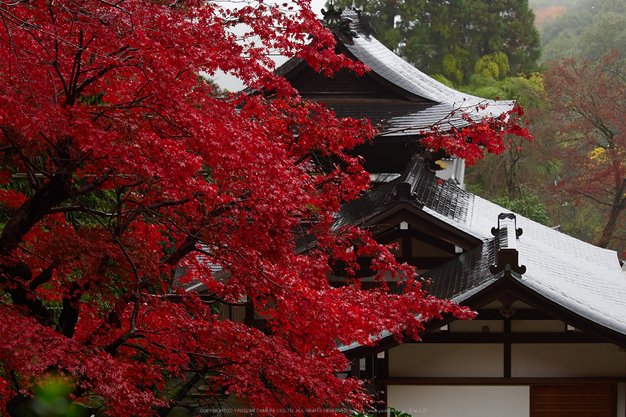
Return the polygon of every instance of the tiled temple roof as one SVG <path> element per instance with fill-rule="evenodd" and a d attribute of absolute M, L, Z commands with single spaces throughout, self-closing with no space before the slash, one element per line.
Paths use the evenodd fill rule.
<path fill-rule="evenodd" d="M 336 38 L 347 51 L 351 58 L 366 64 L 370 69 L 372 75 L 393 86 L 396 91 L 400 91 L 412 99 L 401 105 L 397 102 L 391 103 L 370 103 L 357 100 L 346 100 L 329 104 L 339 117 L 366 117 L 376 124 L 383 123 L 385 135 L 416 135 L 434 125 L 444 131 L 453 126 L 459 128 L 469 123 L 461 117 L 465 112 L 476 122 L 485 117 L 496 117 L 513 108 L 513 101 L 499 101 L 478 97 L 458 91 L 445 85 L 430 77 L 401 58 L 371 35 L 368 25 L 364 24 L 360 12 L 350 9 L 342 10 L 341 17 L 350 26 L 342 29 L 351 32 L 351 36 L 344 36 L 336 29 Z M 297 67 L 303 60 L 295 58 L 288 61 L 277 69 L 277 74 L 284 76 Z"/>
<path fill-rule="evenodd" d="M 497 283 L 502 278 L 501 274 L 492 274 L 490 267 L 495 264 L 500 246 L 499 237 L 493 235 L 492 228 L 498 225 L 499 215 L 510 211 L 459 188 L 454 184 L 438 180 L 433 173 L 426 171 L 422 158 L 415 158 L 405 173 L 394 181 L 367 192 L 358 200 L 345 204 L 337 216 L 337 225 L 369 225 L 368 220 L 380 218 L 380 214 L 392 210 L 394 204 L 408 204 L 416 210 L 421 210 L 434 221 L 442 222 L 462 233 L 471 235 L 484 242 L 473 249 L 442 265 L 423 274 L 432 283 L 428 285 L 428 292 L 437 297 L 454 301 L 462 304 L 478 293 Z M 610 330 L 626 336 L 626 279 L 615 251 L 600 248 L 567 235 L 515 213 L 516 226 L 524 232 L 513 242 L 519 255 L 519 264 L 526 267 L 524 274 L 513 274 L 512 278 L 522 287 L 584 319 Z"/>

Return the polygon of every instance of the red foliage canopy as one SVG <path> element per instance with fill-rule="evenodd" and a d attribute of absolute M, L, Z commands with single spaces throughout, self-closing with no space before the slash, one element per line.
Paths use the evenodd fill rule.
<path fill-rule="evenodd" d="M 443 130 L 437 125 L 431 127 L 426 131 L 422 131 L 421 143 L 428 149 L 435 150 L 443 149 L 448 153 L 464 159 L 466 164 L 474 166 L 484 155 L 485 151 L 498 155 L 504 151 L 507 147 L 503 141 L 503 135 L 517 136 L 523 140 L 533 141 L 528 129 L 522 127 L 519 123 L 525 116 L 524 108 L 515 104 L 511 109 L 496 116 L 483 116 L 478 122 L 471 117 L 469 113 L 462 113 L 462 118 L 467 122 L 466 126 L 458 128 L 454 127 Z M 490 103 L 486 101 L 475 108 L 476 111 L 487 108 Z M 472 111 L 472 108 L 465 109 L 461 107 L 460 111 Z M 512 138 L 508 140 L 509 146 L 513 146 Z"/>
<path fill-rule="evenodd" d="M 144 0 L 107 1 L 103 0 L 0 1 L 0 124 L 2 233 L 0 237 L 0 405 L 12 415 L 27 403 L 39 383 L 53 375 L 74 385 L 73 399 L 117 416 L 154 414 L 176 403 L 200 377 L 208 403 L 226 394 L 236 395 L 244 406 L 258 410 L 295 409 L 360 407 L 368 401 L 358 380 L 337 378 L 334 373 L 347 367 L 337 345 L 370 342 L 383 331 L 417 333 L 421 321 L 450 311 L 467 318 L 471 313 L 422 293 L 410 267 L 397 265 L 392 255 L 360 230 L 332 230 L 332 217 L 341 202 L 355 197 L 368 186 L 368 174 L 345 151 L 375 134 L 369 123 L 337 119 L 323 107 L 302 101 L 283 80 L 273 75 L 269 51 L 301 57 L 331 73 L 343 66 L 366 70 L 333 53 L 333 36 L 318 23 L 305 0 L 294 6 L 259 3 L 227 11 L 216 3 L 188 0 L 167 4 Z M 412 289 L 401 295 L 388 295 L 383 288 L 364 291 L 357 285 L 333 289 L 326 280 L 330 258 L 352 262 L 359 253 L 375 255 L 381 268 L 392 269 Z M 181 291 L 174 276 L 176 268 L 186 268 L 185 280 L 200 281 L 222 304 L 247 300 L 270 323 L 265 333 L 237 321 L 224 320 L 194 293 Z M 234 73 L 251 86 L 277 92 L 274 98 L 240 96 L 218 97 L 198 73 L 212 75 L 218 70 Z M 300 254 L 294 251 L 299 233 L 317 241 L 315 249 Z M 230 29 L 244 23 L 255 40 L 241 44 Z M 335 158 L 335 168 L 322 173 L 311 155 Z M 213 276 L 210 263 L 228 271 L 228 278 Z M 178 378 L 188 383 L 174 390 L 169 382 Z"/>

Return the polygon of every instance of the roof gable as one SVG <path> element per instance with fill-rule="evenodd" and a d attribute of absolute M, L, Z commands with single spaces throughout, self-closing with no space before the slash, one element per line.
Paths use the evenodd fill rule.
<path fill-rule="evenodd" d="M 506 226 L 522 229 L 521 236 L 512 229 L 503 234 L 503 228 L 497 229 L 499 215 L 510 211 L 458 188 L 454 184 L 437 180 L 432 173 L 427 172 L 421 158 L 415 158 L 410 168 L 398 179 L 369 192 L 358 201 L 346 204 L 338 216 L 338 221 L 348 224 L 374 226 L 377 221 L 390 219 L 389 214 L 395 210 L 407 218 L 410 208 L 415 212 L 421 211 L 425 214 L 420 219 L 440 222 L 452 229 L 455 234 L 472 236 L 482 242 L 470 250 L 422 275 L 428 282 L 428 292 L 436 297 L 451 300 L 477 309 L 505 295 L 510 299 L 519 299 L 552 316 L 621 346 L 626 346 L 626 279 L 615 252 L 597 247 L 569 236 L 519 215 L 514 215 L 515 226 Z M 501 265 L 495 270 L 491 267 L 500 262 L 503 248 L 519 256 L 519 270 L 516 259 L 508 260 L 509 265 Z M 386 339 L 375 350 L 391 347 L 394 343 L 389 335 L 380 335 Z M 351 355 L 360 351 L 361 347 L 354 346 L 346 350 L 356 349 Z M 395 217 L 394 221 L 399 223 L 403 217 Z"/>
<path fill-rule="evenodd" d="M 374 37 L 359 11 L 352 9 L 335 11 L 331 5 L 331 10 L 325 14 L 332 17 L 334 24 L 331 28 L 337 41 L 337 51 L 368 66 L 371 71 L 363 76 L 341 72 L 334 78 L 325 79 L 323 75 L 312 70 L 305 70 L 306 64 L 300 59 L 292 59 L 277 69 L 277 74 L 287 78 L 303 97 L 320 92 L 349 94 L 359 92 L 363 99 L 390 99 L 390 102 L 379 104 L 379 108 L 404 103 L 420 103 L 418 107 L 407 106 L 403 112 L 393 111 L 388 114 L 375 114 L 371 120 L 376 123 L 384 119 L 386 135 L 398 135 L 417 134 L 435 125 L 440 129 L 447 130 L 454 126 L 458 128 L 469 124 L 461 116 L 466 112 L 475 122 L 485 117 L 495 117 L 512 109 L 513 101 L 497 101 L 478 97 L 458 91 L 439 82 L 420 71 L 387 48 Z M 341 103 L 336 103 L 329 97 L 316 96 L 318 100 L 330 104 L 336 112 L 354 117 L 360 117 L 359 113 L 351 114 L 341 109 Z"/>
<path fill-rule="evenodd" d="M 336 225 L 348 224 L 355 225 L 366 222 L 372 217 L 378 214 L 396 203 L 405 202 L 420 209 L 425 208 L 451 220 L 463 223 L 467 221 L 469 213 L 468 209 L 475 196 L 450 182 L 440 180 L 424 166 L 428 164 L 423 157 L 414 157 L 411 163 L 402 175 L 392 181 L 380 185 L 364 194 L 361 198 L 344 204 L 337 216 Z"/>

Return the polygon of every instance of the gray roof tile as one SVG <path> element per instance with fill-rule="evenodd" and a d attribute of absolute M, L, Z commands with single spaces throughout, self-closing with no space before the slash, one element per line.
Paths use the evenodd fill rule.
<path fill-rule="evenodd" d="M 626 336 L 626 278 L 620 266 L 616 252 L 594 246 L 516 214 L 517 227 L 524 231 L 516 243 L 520 265 L 526 265 L 526 272 L 516 279 L 527 288 L 572 312 L 595 323 L 622 334 Z M 488 268 L 495 263 L 496 243 L 490 229 L 498 225 L 498 214 L 511 211 L 461 189 L 451 183 L 438 181 L 433 174 L 425 171 L 421 159 L 416 158 L 409 169 L 400 178 L 370 191 L 359 199 L 343 206 L 337 217 L 338 224 L 361 224 L 390 208 L 398 185 L 408 182 L 414 195 L 411 204 L 433 217 L 463 232 L 483 240 L 484 244 L 423 275 L 433 283 L 427 288 L 432 295 L 461 303 L 496 281 Z M 457 206 L 450 210 L 450 203 Z"/>
<path fill-rule="evenodd" d="M 513 108 L 514 101 L 500 101 L 482 98 L 461 92 L 447 86 L 430 77 L 407 62 L 386 47 L 368 32 L 367 28 L 362 23 L 356 10 L 343 10 L 342 16 L 352 20 L 350 27 L 358 36 L 351 39 L 339 35 L 335 38 L 358 60 L 368 66 L 372 72 L 410 95 L 418 96 L 430 102 L 415 102 L 412 109 L 408 106 L 401 108 L 388 104 L 375 104 L 379 108 L 372 110 L 364 105 L 339 103 L 332 103 L 331 107 L 336 111 L 339 117 L 367 117 L 375 124 L 383 122 L 385 135 L 416 135 L 436 124 L 439 130 L 448 130 L 452 127 L 460 128 L 469 124 L 461 116 L 466 113 L 477 123 L 484 117 L 496 117 Z M 285 76 L 303 62 L 300 58 L 292 58 L 276 70 L 277 75 Z M 389 107 L 390 112 L 380 110 Z"/>
<path fill-rule="evenodd" d="M 418 208 L 425 210 L 450 221 L 455 221 L 460 224 L 466 222 L 472 206 L 470 202 L 474 199 L 474 195 L 458 187 L 451 182 L 438 179 L 434 173 L 427 171 L 424 167 L 424 160 L 420 158 L 414 158 L 407 170 L 399 177 L 387 183 L 382 184 L 362 195 L 359 199 L 351 201 L 343 205 L 336 217 L 336 227 L 344 225 L 360 225 L 366 223 L 368 219 L 382 211 L 397 198 L 397 189 L 400 184 L 409 184 L 409 192 L 413 197 L 406 201 Z"/>
<path fill-rule="evenodd" d="M 463 126 L 467 124 L 460 116 L 465 112 L 476 122 L 487 116 L 497 116 L 511 109 L 513 105 L 513 101 L 494 101 L 460 92 L 441 83 L 425 74 L 404 60 L 386 47 L 374 37 L 368 34 L 360 23 L 357 12 L 352 10 L 345 10 L 342 15 L 353 19 L 352 29 L 360 35 L 350 42 L 344 42 L 345 47 L 360 61 L 369 66 L 372 71 L 388 81 L 406 91 L 440 104 L 429 109 L 406 116 L 393 118 L 389 130 L 408 128 L 415 128 L 416 133 L 437 122 L 441 123 L 441 128 L 446 128 L 450 126 Z M 484 105 L 488 106 L 482 109 Z"/>

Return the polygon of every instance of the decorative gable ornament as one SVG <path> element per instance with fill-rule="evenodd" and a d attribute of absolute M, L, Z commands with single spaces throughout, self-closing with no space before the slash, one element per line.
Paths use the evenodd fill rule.
<path fill-rule="evenodd" d="M 328 10 L 322 9 L 321 11 L 324 17 L 323 20 L 325 26 L 335 33 L 340 33 L 346 37 L 349 41 L 360 36 L 357 31 L 353 30 L 354 19 L 347 17 L 342 8 L 336 9 L 334 7 L 334 3 L 330 2 Z M 370 26 L 370 16 L 357 9 L 353 8 L 351 10 L 356 13 L 359 25 L 358 25 L 361 32 L 368 36 L 371 34 L 375 34 L 377 32 Z"/>
<path fill-rule="evenodd" d="M 498 217 L 498 227 L 491 230 L 492 234 L 496 237 L 496 242 L 499 248 L 497 255 L 497 264 L 490 266 L 490 272 L 498 277 L 503 276 L 509 278 L 515 273 L 519 279 L 526 271 L 526 266 L 519 266 L 519 254 L 516 248 L 517 241 L 523 232 L 521 228 L 516 228 L 516 216 L 512 213 L 501 213 Z"/>
<path fill-rule="evenodd" d="M 334 4 L 330 3 L 328 11 L 322 9 L 321 11 L 324 16 L 324 25 L 334 32 L 339 32 L 351 40 L 358 36 L 357 32 L 351 29 L 352 19 L 342 15 L 344 9 L 340 8 L 337 11 L 334 7 Z"/>

